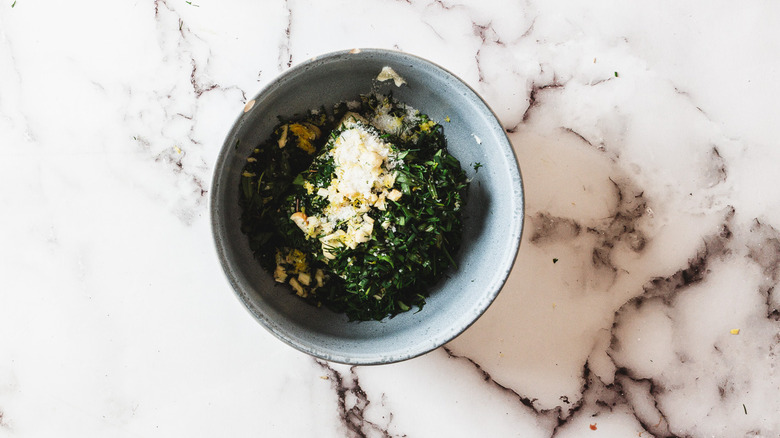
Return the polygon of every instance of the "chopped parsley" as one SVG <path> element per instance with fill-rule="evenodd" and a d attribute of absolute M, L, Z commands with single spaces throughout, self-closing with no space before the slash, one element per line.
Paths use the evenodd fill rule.
<path fill-rule="evenodd" d="M 240 181 L 242 228 L 260 265 L 273 274 L 277 282 L 286 284 L 300 297 L 310 303 L 344 313 L 352 320 L 378 320 L 424 306 L 428 290 L 451 269 L 456 269 L 455 255 L 461 243 L 461 209 L 465 201 L 468 180 L 457 159 L 447 152 L 443 127 L 418 111 L 394 100 L 391 96 L 368 95 L 349 105 L 342 103 L 329 112 L 321 109 L 291 120 L 280 120 L 271 137 L 259 145 L 247 159 Z"/>
<path fill-rule="evenodd" d="M 484 165 L 479 162 L 477 162 L 473 164 L 473 168 L 475 172 L 476 174 L 480 168 Z"/>

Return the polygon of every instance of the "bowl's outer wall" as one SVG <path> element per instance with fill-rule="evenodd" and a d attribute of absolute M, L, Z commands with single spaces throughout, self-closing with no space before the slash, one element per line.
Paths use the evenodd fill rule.
<path fill-rule="evenodd" d="M 483 100 L 464 83 L 440 67 L 411 55 L 386 50 L 366 49 L 357 53 L 339 52 L 316 58 L 289 70 L 259 93 L 251 110 L 241 115 L 226 140 L 216 164 L 211 195 L 212 227 L 219 257 L 229 281 L 248 310 L 273 334 L 302 351 L 327 360 L 355 364 L 389 363 L 411 358 L 441 346 L 470 326 L 488 307 L 501 289 L 515 260 L 523 225 L 523 196 L 521 178 L 514 153 L 503 129 Z M 472 180 L 463 214 L 464 226 L 463 245 L 456 259 L 459 267 L 431 293 L 424 310 L 407 312 L 381 322 L 348 322 L 345 316 L 308 305 L 284 288 L 275 284 L 271 276 L 259 267 L 240 228 L 239 189 L 240 174 L 246 158 L 254 147 L 267 138 L 281 117 L 289 118 L 323 106 L 329 109 L 335 103 L 353 100 L 373 90 L 392 93 L 399 100 L 416 108 L 444 126 L 449 151 L 458 158 Z M 390 66 L 408 82 L 397 89 L 390 81 L 380 83 L 374 80 L 383 66 Z M 483 165 L 478 171 L 474 169 L 476 162 Z"/>

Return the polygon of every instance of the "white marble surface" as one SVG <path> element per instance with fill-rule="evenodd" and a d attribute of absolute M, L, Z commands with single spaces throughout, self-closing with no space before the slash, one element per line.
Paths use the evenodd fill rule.
<path fill-rule="evenodd" d="M 780 4 L 769 1 L 612 2 L 478 1 L 151 0 L 74 2 L 3 0 L 0 15 L 0 437 L 208 437 L 488 437 L 780 437 L 780 144 L 780 56 Z M 528 220 L 517 263 L 503 292 L 481 320 L 449 345 L 420 358 L 389 366 L 356 368 L 318 362 L 281 343 L 256 323 L 233 296 L 216 260 L 209 229 L 207 197 L 213 163 L 225 134 L 249 97 L 291 65 L 321 53 L 355 47 L 395 48 L 431 59 L 460 76 L 485 97 L 508 130 L 524 175 Z"/>

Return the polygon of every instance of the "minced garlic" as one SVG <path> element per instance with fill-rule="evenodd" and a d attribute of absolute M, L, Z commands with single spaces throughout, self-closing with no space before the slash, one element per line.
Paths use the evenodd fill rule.
<path fill-rule="evenodd" d="M 377 77 L 377 80 L 382 81 L 386 81 L 392 79 L 397 88 L 402 85 L 406 84 L 406 80 L 397 73 L 389 66 L 384 66 Z"/>
<path fill-rule="evenodd" d="M 284 248 L 276 251 L 276 267 L 273 274 L 276 282 L 289 284 L 295 291 L 297 295 L 303 298 L 308 297 L 310 293 L 314 293 L 319 288 L 323 286 L 325 281 L 325 273 L 320 269 L 315 270 L 312 277 L 311 269 L 303 252 L 297 249 Z M 314 285 L 311 284 L 314 279 Z"/>

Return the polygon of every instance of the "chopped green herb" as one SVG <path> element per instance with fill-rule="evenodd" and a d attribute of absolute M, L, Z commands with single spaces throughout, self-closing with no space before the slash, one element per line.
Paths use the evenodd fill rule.
<path fill-rule="evenodd" d="M 619 75 L 617 71 L 614 72 L 614 77 L 617 77 L 615 78 L 619 77 Z"/>
<path fill-rule="evenodd" d="M 351 320 L 380 320 L 425 304 L 426 292 L 450 269 L 458 269 L 454 256 L 461 243 L 461 211 L 469 181 L 458 160 L 447 152 L 443 128 L 423 115 L 388 96 L 361 96 L 360 108 L 351 110 L 361 116 L 345 124 L 346 105 L 337 105 L 330 114 L 323 109 L 294 120 L 280 120 L 271 137 L 257 147 L 246 162 L 240 181 L 241 230 L 248 236 L 249 244 L 260 264 L 280 282 L 289 284 L 296 294 L 313 305 L 324 305 L 337 312 L 345 313 Z M 384 176 L 368 186 L 374 199 L 368 202 L 364 195 L 338 202 L 338 182 L 344 172 L 335 159 L 337 141 L 345 142 L 347 131 L 356 129 L 390 149 L 386 159 L 372 168 Z M 377 113 L 397 121 L 398 127 L 383 131 L 367 122 Z M 337 216 L 333 212 L 351 209 L 360 213 Z M 348 180 L 348 184 L 367 184 L 366 179 Z"/>
<path fill-rule="evenodd" d="M 747 412 L 747 410 L 745 404 L 742 404 L 745 415 L 749 414 Z"/>
<path fill-rule="evenodd" d="M 11 8 L 14 8 L 16 3 L 16 0 L 14 0 L 14 1 L 11 6 Z"/>
<path fill-rule="evenodd" d="M 475 174 L 482 166 L 483 168 L 483 164 L 479 163 L 481 162 L 477 162 L 473 164 L 473 169 L 475 170 Z"/>
<path fill-rule="evenodd" d="M 557 258 L 553 258 L 552 260 L 554 264 L 558 262 L 559 259 Z"/>

